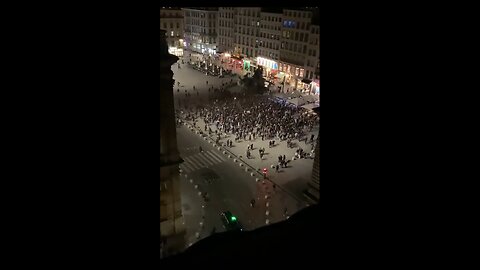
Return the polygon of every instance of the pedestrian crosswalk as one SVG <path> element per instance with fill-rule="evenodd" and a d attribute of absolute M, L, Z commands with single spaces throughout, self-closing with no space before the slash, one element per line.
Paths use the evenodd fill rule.
<path fill-rule="evenodd" d="M 215 152 L 213 149 L 208 151 L 203 151 L 203 152 L 188 156 L 182 156 L 184 162 L 180 166 L 181 169 L 186 172 L 191 172 L 203 168 L 207 168 L 214 165 L 221 163 L 228 160 L 220 154 Z"/>

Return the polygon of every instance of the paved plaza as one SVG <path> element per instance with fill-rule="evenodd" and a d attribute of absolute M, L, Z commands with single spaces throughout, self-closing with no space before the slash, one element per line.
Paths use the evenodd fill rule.
<path fill-rule="evenodd" d="M 311 178 L 314 158 L 295 158 L 295 151 L 300 147 L 309 154 L 315 146 L 309 142 L 293 140 L 294 148 L 287 148 L 287 142 L 275 138 L 275 146 L 269 147 L 268 140 L 262 141 L 260 137 L 234 142 L 232 147 L 226 146 L 226 140 L 234 140 L 234 135 L 222 133 L 219 143 L 215 143 L 215 125 L 207 126 L 213 130 L 212 135 L 204 134 L 205 122 L 200 117 L 194 126 L 192 121 L 185 121 L 177 127 L 178 147 L 184 162 L 180 165 L 181 173 L 181 184 L 182 208 L 187 230 L 187 244 L 191 244 L 211 234 L 224 231 L 219 215 L 223 211 L 232 211 L 243 223 L 244 228 L 249 230 L 280 221 L 308 205 L 303 194 Z M 178 111 L 200 104 L 206 104 L 212 91 L 208 91 L 209 87 L 222 88 L 222 84 L 238 83 L 238 76 L 222 78 L 209 76 L 190 67 L 187 63 L 181 65 L 180 61 L 172 66 L 175 81 L 174 90 L 175 105 Z M 276 166 L 280 154 L 290 161 L 286 168 L 280 168 L 278 172 L 272 166 Z M 312 133 L 315 137 L 315 143 L 320 128 L 316 126 L 305 135 L 309 140 Z M 209 181 L 204 177 L 208 173 L 218 176 L 216 180 Z M 241 92 L 241 86 L 232 86 L 227 89 L 234 92 Z M 253 144 L 250 158 L 246 158 L 247 146 Z M 258 148 L 265 148 L 265 155 L 260 159 Z M 266 167 L 268 176 L 265 181 L 262 172 Z M 250 206 L 251 199 L 256 199 L 255 207 Z"/>

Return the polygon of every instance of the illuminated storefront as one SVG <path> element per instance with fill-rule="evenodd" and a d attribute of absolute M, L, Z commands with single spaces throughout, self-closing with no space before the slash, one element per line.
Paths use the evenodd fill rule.
<path fill-rule="evenodd" d="M 246 60 L 243 62 L 243 66 L 244 70 L 249 71 L 250 71 L 250 61 Z"/>
<path fill-rule="evenodd" d="M 168 50 L 169 53 L 174 55 L 178 57 L 182 57 L 183 55 L 183 48 L 173 47 L 169 47 Z"/>
<path fill-rule="evenodd" d="M 312 83 L 312 90 L 313 94 L 320 95 L 320 83 L 318 79 L 315 79 Z"/>
<path fill-rule="evenodd" d="M 257 57 L 257 65 L 262 66 L 263 68 L 263 76 L 269 78 L 273 78 L 277 73 L 279 68 L 277 62 L 272 60 L 261 57 Z"/>

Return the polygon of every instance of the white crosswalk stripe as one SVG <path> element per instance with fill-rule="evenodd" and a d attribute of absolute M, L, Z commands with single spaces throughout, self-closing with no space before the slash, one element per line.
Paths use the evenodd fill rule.
<path fill-rule="evenodd" d="M 209 152 L 210 153 L 205 153 L 208 154 L 209 154 L 210 158 L 211 158 L 217 162 L 221 162 L 223 161 L 216 156 Z"/>
<path fill-rule="evenodd" d="M 223 162 L 227 160 L 224 157 L 219 154 L 214 152 L 213 150 L 209 150 L 204 152 L 195 154 L 190 156 L 182 157 L 184 161 L 180 166 L 181 169 L 186 172 L 190 172 L 203 168 L 215 165 Z"/>

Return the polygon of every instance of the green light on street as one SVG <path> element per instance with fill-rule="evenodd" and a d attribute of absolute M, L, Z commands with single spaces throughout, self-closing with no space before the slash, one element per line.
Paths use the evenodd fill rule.
<path fill-rule="evenodd" d="M 234 216 L 232 216 L 231 219 L 231 221 L 236 221 L 236 217 Z"/>

